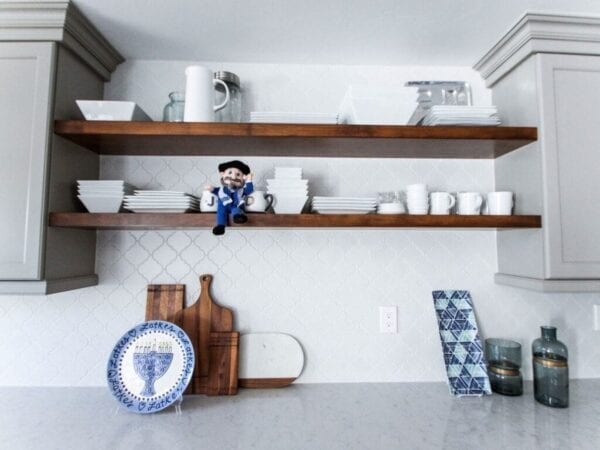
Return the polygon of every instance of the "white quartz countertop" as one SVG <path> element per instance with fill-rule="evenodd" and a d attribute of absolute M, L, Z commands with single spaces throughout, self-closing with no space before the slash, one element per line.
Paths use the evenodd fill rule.
<path fill-rule="evenodd" d="M 536 403 L 533 398 L 531 383 L 526 383 L 524 396 L 518 397 L 490 396 L 482 398 L 452 398 L 444 383 L 328 384 L 303 384 L 281 389 L 263 390 L 241 389 L 237 396 L 223 397 L 186 396 L 179 416 L 172 407 L 154 415 L 139 415 L 122 410 L 106 388 L 0 388 L 3 402 L 0 411 L 0 449 L 220 449 L 494 449 L 600 449 L 600 380 L 576 380 L 571 383 L 571 406 L 566 409 L 552 409 Z"/>

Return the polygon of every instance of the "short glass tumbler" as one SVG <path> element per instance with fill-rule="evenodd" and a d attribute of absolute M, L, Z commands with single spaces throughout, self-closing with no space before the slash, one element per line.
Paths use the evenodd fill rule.
<path fill-rule="evenodd" d="M 556 328 L 551 326 L 542 326 L 541 329 L 542 336 L 534 341 L 532 345 L 533 360 L 534 392 L 535 399 L 539 402 L 548 406 L 564 408 L 569 406 L 569 384 L 568 351 L 566 346 L 561 341 L 557 340 Z"/>
<path fill-rule="evenodd" d="M 493 338 L 489 338 L 485 340 L 485 350 L 488 366 L 488 374 L 492 390 L 497 393 L 510 396 L 518 396 L 523 394 L 523 380 L 520 370 L 522 358 L 521 348 L 521 344 L 512 340 Z"/>

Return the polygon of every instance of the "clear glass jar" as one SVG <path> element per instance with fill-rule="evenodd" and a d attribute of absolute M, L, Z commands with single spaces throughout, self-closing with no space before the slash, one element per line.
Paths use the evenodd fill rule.
<path fill-rule="evenodd" d="M 182 122 L 184 117 L 185 99 L 185 92 L 172 92 L 169 94 L 170 102 L 164 107 L 163 114 L 163 121 L 170 122 Z"/>
<path fill-rule="evenodd" d="M 214 78 L 224 81 L 228 86 L 230 93 L 230 98 L 228 104 L 222 109 L 216 112 L 215 115 L 216 121 L 221 122 L 242 122 L 242 96 L 240 80 L 236 74 L 224 71 L 219 72 L 215 72 Z M 225 98 L 225 89 L 220 85 L 216 85 L 216 104 L 223 102 Z"/>
<path fill-rule="evenodd" d="M 542 336 L 534 341 L 532 345 L 534 381 L 534 396 L 537 401 L 548 406 L 555 407 L 568 407 L 569 399 L 568 351 L 566 346 L 556 338 L 556 328 L 549 326 L 541 326 Z"/>

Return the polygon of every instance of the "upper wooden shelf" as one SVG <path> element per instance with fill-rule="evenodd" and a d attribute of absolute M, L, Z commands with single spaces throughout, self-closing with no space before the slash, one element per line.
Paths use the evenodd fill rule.
<path fill-rule="evenodd" d="M 376 214 L 358 215 L 284 214 L 250 214 L 248 222 L 242 225 L 231 224 L 236 228 L 337 228 L 420 228 L 424 227 L 445 228 L 541 228 L 541 217 L 536 215 L 491 216 L 487 215 L 383 215 Z M 49 225 L 55 227 L 94 229 L 121 229 L 125 230 L 144 229 L 185 229 L 212 228 L 215 224 L 215 214 L 205 213 L 172 214 L 148 213 L 92 213 L 56 212 L 50 213 Z"/>
<path fill-rule="evenodd" d="M 281 124 L 130 122 L 69 120 L 55 122 L 55 133 L 100 154 L 125 155 L 207 155 L 351 157 L 470 158 L 495 158 L 535 141 L 537 137 L 537 129 L 529 127 L 475 127 L 455 126 L 435 127 L 413 126 Z"/>

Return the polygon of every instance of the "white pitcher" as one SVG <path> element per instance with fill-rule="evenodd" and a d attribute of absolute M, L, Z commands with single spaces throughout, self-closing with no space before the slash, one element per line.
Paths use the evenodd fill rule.
<path fill-rule="evenodd" d="M 187 67 L 185 71 L 186 77 L 186 87 L 184 117 L 184 122 L 215 122 L 215 112 L 225 107 L 229 100 L 230 94 L 227 84 L 221 80 L 214 79 L 212 70 L 206 67 L 199 65 L 193 65 Z M 216 95 L 215 88 L 215 84 L 221 84 L 225 91 L 225 100 L 219 105 L 214 105 Z"/>

